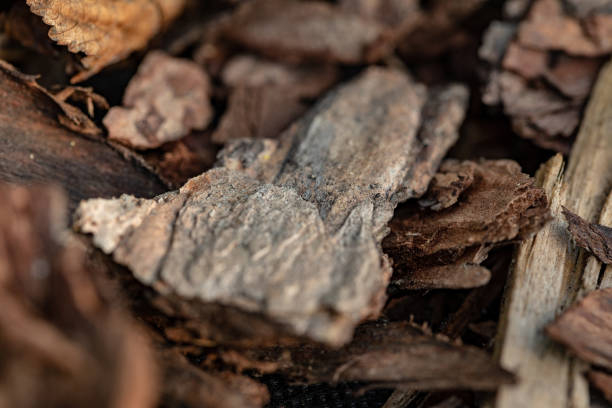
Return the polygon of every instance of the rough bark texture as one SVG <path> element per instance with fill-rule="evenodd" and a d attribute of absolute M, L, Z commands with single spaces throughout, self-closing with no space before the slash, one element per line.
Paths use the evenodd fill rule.
<path fill-rule="evenodd" d="M 237 141 L 222 154 L 221 167 L 191 180 L 179 190 L 148 201 L 127 196 L 114 200 L 92 200 L 81 205 L 76 224 L 80 231 L 94 233 L 94 243 L 130 269 L 139 280 L 163 293 L 176 293 L 184 297 L 235 306 L 246 311 L 262 314 L 288 327 L 292 333 L 337 345 L 347 342 L 355 325 L 363 319 L 378 314 L 384 300 L 384 292 L 391 270 L 379 246 L 396 203 L 422 194 L 445 152 L 457 137 L 456 130 L 463 117 L 467 94 L 463 87 L 452 86 L 429 93 L 400 72 L 375 68 L 368 70 L 352 82 L 333 91 L 276 141 Z"/>
<path fill-rule="evenodd" d="M 476 265 L 484 260 L 491 246 L 506 241 L 522 238 L 539 229 L 548 219 L 547 201 L 543 190 L 534 186 L 534 180 L 521 172 L 517 163 L 505 160 L 476 162 L 448 160 L 443 163 L 428 192 L 418 203 L 430 209 L 420 209 L 414 203 L 399 209 L 396 216 L 390 225 L 392 231 L 383 242 L 384 251 L 391 256 L 397 268 L 392 281 L 401 287 L 413 289 L 426 288 L 462 288 L 479 286 L 487 283 L 491 274 L 485 269 Z"/>
<path fill-rule="evenodd" d="M 600 7 L 587 7 L 563 0 L 536 0 L 522 19 L 517 23 L 516 18 L 521 12 L 515 14 L 506 21 L 493 23 L 487 32 L 479 55 L 494 66 L 483 100 L 488 104 L 502 104 L 505 113 L 511 118 L 514 130 L 522 136 L 543 147 L 567 153 L 573 141 L 584 106 L 602 63 L 602 57 L 612 53 L 612 43 L 609 39 L 612 28 L 612 3 L 607 0 L 599 2 Z M 526 2 L 524 9 L 531 3 Z"/>
<path fill-rule="evenodd" d="M 608 64 L 602 70 L 588 106 L 582 126 L 571 154 L 567 170 L 563 173 L 563 161 L 559 155 L 539 171 L 539 184 L 543 186 L 551 198 L 552 221 L 533 238 L 526 241 L 519 247 L 511 273 L 498 333 L 497 350 L 502 366 L 517 373 L 520 383 L 514 387 L 502 387 L 497 394 L 496 407 L 514 407 L 518 405 L 534 407 L 565 406 L 588 406 L 588 387 L 581 373 L 582 367 L 548 339 L 543 330 L 555 317 L 559 310 L 563 310 L 586 289 L 594 289 L 601 280 L 599 267 L 592 275 L 585 266 L 587 258 L 572 244 L 561 214 L 561 206 L 565 205 L 587 220 L 594 220 L 600 212 L 605 201 L 612 175 L 612 142 L 609 118 L 612 95 L 609 91 L 612 80 L 612 66 Z"/>
<path fill-rule="evenodd" d="M 64 114 L 63 110 L 43 92 L 2 66 L 0 70 L 0 94 L 3 104 L 0 114 L 0 180 L 15 183 L 49 182 L 60 184 L 68 193 L 70 209 L 74 209 L 80 200 L 93 197 L 112 197 L 128 192 L 141 196 L 150 197 L 165 191 L 165 186 L 151 173 L 102 142 L 84 138 L 60 125 L 57 117 Z"/>

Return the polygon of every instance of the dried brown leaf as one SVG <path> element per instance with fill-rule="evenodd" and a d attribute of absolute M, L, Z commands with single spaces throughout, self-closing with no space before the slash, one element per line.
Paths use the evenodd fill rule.
<path fill-rule="evenodd" d="M 82 53 L 86 55 L 81 61 L 86 70 L 72 78 L 72 82 L 80 82 L 97 73 L 105 67 L 126 57 L 134 51 L 144 48 L 152 37 L 158 33 L 161 29 L 181 13 L 185 4 L 185 0 L 77 0 L 68 2 L 51 0 L 26 0 L 32 12 L 42 17 L 44 23 L 50 26 L 49 37 L 59 44 L 67 46 L 71 53 Z"/>
<path fill-rule="evenodd" d="M 606 264 L 612 264 L 612 228 L 597 224 L 589 223 L 577 215 L 568 210 L 567 208 L 563 207 L 563 213 L 568 222 L 568 228 L 573 238 L 578 246 L 585 249 L 593 254 L 602 262 Z"/>
<path fill-rule="evenodd" d="M 124 107 L 113 107 L 105 117 L 103 122 L 109 132 L 108 138 L 137 149 L 150 149 L 158 147 L 165 143 L 178 140 L 188 135 L 191 130 L 203 130 L 211 120 L 213 112 L 209 101 L 210 85 L 208 76 L 198 65 L 190 61 L 171 57 L 160 51 L 155 51 L 148 54 L 127 87 L 123 100 Z"/>

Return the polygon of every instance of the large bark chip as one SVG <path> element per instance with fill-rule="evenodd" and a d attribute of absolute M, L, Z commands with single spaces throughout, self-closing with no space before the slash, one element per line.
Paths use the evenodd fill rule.
<path fill-rule="evenodd" d="M 243 310 L 265 315 L 273 321 L 285 325 L 293 333 L 335 345 L 343 344 L 350 339 L 354 326 L 364 318 L 377 315 L 383 304 L 385 290 L 391 270 L 379 246 L 397 203 L 423 193 L 440 160 L 457 136 L 456 130 L 463 117 L 467 94 L 463 87 L 453 86 L 429 94 L 401 72 L 374 68 L 329 94 L 300 121 L 290 127 L 278 140 L 239 141 L 222 154 L 221 166 L 191 180 L 179 190 L 148 200 L 126 196 L 112 200 L 91 200 L 81 204 L 76 221 L 77 229 L 94 234 L 94 243 L 130 269 L 140 281 L 164 293 L 175 293 L 184 297 L 238 307 Z M 434 122 L 420 128 L 423 115 Z"/>

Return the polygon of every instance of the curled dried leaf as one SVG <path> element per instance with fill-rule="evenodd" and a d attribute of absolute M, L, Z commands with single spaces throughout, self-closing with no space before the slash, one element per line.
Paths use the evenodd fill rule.
<path fill-rule="evenodd" d="M 97 73 L 105 67 L 124 58 L 134 51 L 144 48 L 150 39 L 155 35 L 167 24 L 180 14 L 185 4 L 185 0 L 75 0 L 70 2 L 50 0 L 26 0 L 32 12 L 42 17 L 44 23 L 51 26 L 49 37 L 59 44 L 67 46 L 69 51 L 75 53 L 83 53 L 87 55 L 81 61 L 86 70 L 72 78 L 72 82 L 80 82 Z"/>

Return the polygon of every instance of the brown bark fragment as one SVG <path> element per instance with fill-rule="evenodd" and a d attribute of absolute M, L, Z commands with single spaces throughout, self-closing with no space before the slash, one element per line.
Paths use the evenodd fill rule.
<path fill-rule="evenodd" d="M 153 175 L 135 163 L 125 159 L 118 153 L 102 142 L 83 138 L 60 125 L 56 118 L 65 114 L 57 102 L 51 99 L 47 92 L 36 86 L 30 84 L 31 77 L 22 78 L 20 74 L 2 64 L 0 68 L 0 97 L 4 103 L 0 113 L 0 180 L 14 183 L 51 182 L 59 184 L 65 188 L 69 197 L 69 206 L 72 210 L 80 200 L 92 197 L 110 197 L 129 192 L 143 196 L 153 196 L 166 190 L 163 184 Z"/>
<path fill-rule="evenodd" d="M 501 104 L 506 114 L 511 117 L 514 130 L 520 135 L 543 147 L 568 153 L 585 103 L 602 63 L 601 57 L 612 52 L 612 43 L 609 39 L 612 28 L 612 7 L 592 7 L 592 15 L 579 12 L 579 7 L 566 7 L 563 0 L 536 0 L 527 15 L 518 25 L 516 38 L 512 39 L 509 34 L 514 23 L 495 23 L 491 25 L 485 36 L 486 41 L 480 52 L 496 69 L 491 76 L 483 99 L 486 104 Z M 505 24 L 506 29 L 499 29 L 500 24 Z"/>
<path fill-rule="evenodd" d="M 229 373 L 221 374 L 208 373 L 192 365 L 178 352 L 171 350 L 160 351 L 160 363 L 165 368 L 164 377 L 163 405 L 169 407 L 208 408 L 259 408 L 264 406 L 269 400 L 268 392 L 266 387 L 248 378 Z"/>
<path fill-rule="evenodd" d="M 609 402 L 612 402 L 612 375 L 609 374 L 603 371 L 595 370 L 590 370 L 588 373 L 588 377 L 591 383 L 601 391 Z"/>
<path fill-rule="evenodd" d="M 585 249 L 592 253 L 602 262 L 606 264 L 612 264 L 612 228 L 597 224 L 589 223 L 577 215 L 568 210 L 567 208 L 563 207 L 563 213 L 568 222 L 568 228 L 577 246 Z"/>
<path fill-rule="evenodd" d="M 313 66 L 293 67 L 245 55 L 235 57 L 227 63 L 222 74 L 224 83 L 231 88 L 227 110 L 212 138 L 216 143 L 224 143 L 234 139 L 247 138 L 277 138 L 284 129 L 306 111 L 309 105 L 308 101 L 317 98 L 334 83 L 338 76 L 336 68 Z"/>
<path fill-rule="evenodd" d="M 67 46 L 69 51 L 75 53 L 82 53 L 86 55 L 81 61 L 86 70 L 72 78 L 72 82 L 80 82 L 99 72 L 106 66 L 121 60 L 134 51 L 144 48 L 151 38 L 155 35 L 167 24 L 180 14 L 185 4 L 185 0 L 158 0 L 154 2 L 147 0 L 124 1 L 106 0 L 78 0 L 67 3 L 50 0 L 26 0 L 28 5 L 33 13 L 41 16 L 44 23 L 51 26 L 49 37 L 59 44 Z"/>
<path fill-rule="evenodd" d="M 357 64 L 376 61 L 390 51 L 387 42 L 388 33 L 384 26 L 373 20 L 365 19 L 355 14 L 343 12 L 340 8 L 323 2 L 305 2 L 290 0 L 258 0 L 247 2 L 239 7 L 224 32 L 225 37 L 266 56 L 294 63 L 314 60 L 350 64 Z"/>
<path fill-rule="evenodd" d="M 138 149 L 150 149 L 158 147 L 165 143 L 181 139 L 192 130 L 203 130 L 211 120 L 213 112 L 209 100 L 210 86 L 208 76 L 198 65 L 190 61 L 171 57 L 159 51 L 153 51 L 145 58 L 134 78 L 130 81 L 123 98 L 123 107 L 113 107 L 104 118 L 104 124 L 109 131 L 108 138 Z"/>
<path fill-rule="evenodd" d="M 137 279 L 163 293 L 175 293 L 182 297 L 233 306 L 255 314 L 262 314 L 294 334 L 305 335 L 325 343 L 339 345 L 348 341 L 355 325 L 364 318 L 377 315 L 381 308 L 390 268 L 379 247 L 396 203 L 423 193 L 440 160 L 457 136 L 456 131 L 463 117 L 467 95 L 463 87 L 453 86 L 431 92 L 425 104 L 426 89 L 397 71 L 373 68 L 328 95 L 301 120 L 289 128 L 278 141 L 245 141 L 233 144 L 224 154 L 220 167 L 191 180 L 178 191 L 148 201 L 127 196 L 114 200 L 94 200 L 81 204 L 76 225 L 81 231 L 93 233 L 95 244 L 132 270 Z"/>
<path fill-rule="evenodd" d="M 14 80 L 43 94 L 60 108 L 63 113 L 56 117 L 60 123 L 69 129 L 82 134 L 91 136 L 100 135 L 102 132 L 87 115 L 78 108 L 66 102 L 69 98 L 86 104 L 90 116 L 93 116 L 94 105 L 103 109 L 108 109 L 108 105 L 105 99 L 101 96 L 94 93 L 91 88 L 73 87 L 68 87 L 54 94 L 37 83 L 36 76 L 23 74 L 7 62 L 0 60 L 0 69 L 5 76 L 9 76 Z"/>
<path fill-rule="evenodd" d="M 599 37 L 598 34 L 605 33 L 605 29 L 612 23 L 610 16 L 599 14 L 595 24 L 601 25 L 598 30 L 585 31 L 579 20 L 571 16 L 566 15 L 563 10 L 563 3 L 559 0 L 537 0 L 531 8 L 527 18 L 520 26 L 518 32 L 518 39 L 520 43 L 533 48 L 544 50 L 562 50 L 571 55 L 594 57 L 609 54 L 612 50 L 612 42 L 609 41 L 609 37 Z"/>
<path fill-rule="evenodd" d="M 562 343 L 582 359 L 593 364 L 612 370 L 612 320 L 609 315 L 612 311 L 612 288 L 593 291 L 583 299 L 565 312 L 546 328 L 547 334 L 557 341 Z"/>
<path fill-rule="evenodd" d="M 84 265 L 84 250 L 66 230 L 65 199 L 56 189 L 41 187 L 25 188 L 2 185 L 0 191 L 3 198 L 0 208 L 0 345 L 3 351 L 0 366 L 0 405 L 20 407 L 126 407 L 130 406 L 154 407 L 157 399 L 157 383 L 156 368 L 146 340 L 138 328 L 114 303 L 108 287 L 100 277 L 93 276 Z"/>
<path fill-rule="evenodd" d="M 361 381 L 366 382 L 373 387 L 395 387 L 401 389 L 458 389 L 462 388 L 482 390 L 494 389 L 501 384 L 513 383 L 513 376 L 509 373 L 499 369 L 483 351 L 472 347 L 456 345 L 441 337 L 435 337 L 410 323 L 377 321 L 365 324 L 357 328 L 354 338 L 350 343 L 339 349 L 330 349 L 314 344 L 304 344 L 292 347 L 241 350 L 244 367 L 258 368 L 262 364 L 265 368 L 273 361 L 277 366 L 277 372 L 285 375 L 295 382 L 317 383 L 322 382 Z M 220 358 L 226 358 L 222 352 Z"/>
<path fill-rule="evenodd" d="M 456 204 L 440 211 L 425 210 L 415 211 L 415 206 L 408 206 L 400 210 L 390 225 L 391 233 L 385 239 L 383 245 L 386 251 L 393 259 L 395 263 L 401 265 L 402 275 L 409 279 L 411 271 L 433 266 L 442 266 L 458 262 L 480 263 L 485 257 L 479 249 L 474 253 L 472 248 L 492 244 L 524 237 L 540 228 L 548 219 L 547 201 L 544 193 L 541 189 L 534 186 L 534 180 L 520 171 L 520 167 L 514 162 L 505 160 L 474 162 L 461 162 L 448 159 L 441 168 L 443 172 L 441 176 L 448 179 L 454 171 L 458 174 L 464 172 L 473 173 L 473 181 Z M 474 272 L 483 272 L 475 268 Z"/>

